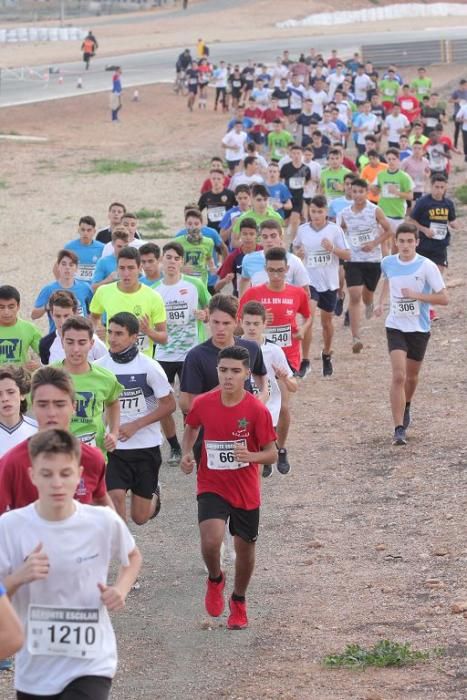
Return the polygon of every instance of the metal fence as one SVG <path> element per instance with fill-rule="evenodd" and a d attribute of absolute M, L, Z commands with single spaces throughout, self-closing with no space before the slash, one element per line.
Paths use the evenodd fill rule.
<path fill-rule="evenodd" d="M 380 68 L 387 67 L 390 63 L 401 67 L 417 65 L 424 66 L 435 64 L 453 63 L 462 64 L 467 62 L 467 40 L 460 40 L 438 40 L 403 43 L 368 45 L 362 45 L 362 55 L 365 61 L 371 62 L 375 67 Z"/>
<path fill-rule="evenodd" d="M 182 0 L 46 0 L 0 0 L 0 21 L 5 22 L 36 22 L 40 20 L 57 19 L 64 21 L 72 18 L 110 15 L 167 6 L 180 5 Z"/>

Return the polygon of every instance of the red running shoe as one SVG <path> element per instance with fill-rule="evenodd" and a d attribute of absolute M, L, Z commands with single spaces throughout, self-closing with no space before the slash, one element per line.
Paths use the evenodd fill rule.
<path fill-rule="evenodd" d="M 224 572 L 222 575 L 222 581 L 218 583 L 211 581 L 208 577 L 207 582 L 207 588 L 205 598 L 205 606 L 207 613 L 213 617 L 219 617 L 224 610 L 225 604 L 224 598 L 225 578 Z"/>
<path fill-rule="evenodd" d="M 233 630 L 240 630 L 244 629 L 248 627 L 248 622 L 246 606 L 245 602 L 236 601 L 230 598 L 229 602 L 230 614 L 228 618 L 227 625 L 228 629 Z"/>
<path fill-rule="evenodd" d="M 434 308 L 430 308 L 429 315 L 431 323 L 438 320 L 438 316 Z"/>

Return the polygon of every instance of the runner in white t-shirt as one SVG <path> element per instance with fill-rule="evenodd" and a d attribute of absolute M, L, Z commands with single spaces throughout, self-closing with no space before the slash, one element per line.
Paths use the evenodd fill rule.
<path fill-rule="evenodd" d="M 85 700 L 107 700 L 117 664 L 116 641 L 109 614 L 124 607 L 126 598 L 141 566 L 141 556 L 125 524 L 114 511 L 107 507 L 90 506 L 79 503 L 73 498 L 81 478 L 80 442 L 65 430 L 51 429 L 39 432 L 30 439 L 29 450 L 32 465 L 31 478 L 38 491 L 38 500 L 30 505 L 5 513 L 0 519 L 0 576 L 25 629 L 26 643 L 16 656 L 15 685 L 18 700 L 39 700 L 43 697 L 81 698 Z M 107 583 L 111 560 L 118 560 L 120 564 L 115 583 L 111 585 Z"/>
<path fill-rule="evenodd" d="M 346 282 L 349 293 L 349 314 L 352 337 L 352 349 L 354 353 L 359 353 L 363 347 L 360 337 L 361 311 L 362 299 L 365 306 L 365 315 L 368 320 L 372 318 L 374 292 L 377 286 L 381 272 L 380 264 L 382 257 L 381 244 L 392 236 L 392 230 L 389 222 L 380 208 L 367 200 L 368 190 L 368 183 L 362 179 L 354 179 L 351 186 L 352 204 L 341 211 L 337 217 L 337 222 L 341 227 L 346 235 L 346 239 L 351 252 L 351 258 L 345 264 L 345 272 Z"/>
<path fill-rule="evenodd" d="M 327 222 L 327 204 L 326 197 L 319 195 L 312 199 L 309 208 L 309 222 L 299 226 L 294 243 L 294 247 L 299 255 L 304 259 L 309 281 L 312 307 L 314 316 L 316 308 L 319 308 L 323 335 L 323 348 L 322 352 L 323 376 L 329 376 L 333 375 L 332 354 L 332 341 L 334 332 L 333 321 L 339 285 L 339 259 L 349 260 L 351 254 L 341 228 L 337 224 Z"/>
<path fill-rule="evenodd" d="M 0 457 L 16 445 L 37 432 L 37 422 L 25 415 L 28 406 L 26 398 L 30 391 L 30 374 L 22 365 L 0 365 Z"/>
<path fill-rule="evenodd" d="M 138 350 L 139 321 L 132 313 L 120 312 L 109 318 L 108 333 L 109 353 L 94 363 L 112 372 L 124 388 L 119 396 L 120 406 L 120 423 L 116 448 L 109 452 L 106 474 L 107 489 L 119 515 L 126 521 L 126 493 L 131 490 L 131 518 L 139 526 L 158 515 L 160 508 L 160 493 L 158 477 L 161 460 L 160 447 L 163 441 L 160 425 L 162 419 L 174 412 L 176 406 L 171 387 L 159 363 Z"/>
<path fill-rule="evenodd" d="M 383 306 L 389 294 L 389 311 L 385 324 L 392 371 L 392 379 L 390 393 L 391 409 L 395 427 L 393 441 L 394 445 L 403 445 L 407 443 L 406 432 L 411 420 L 410 409 L 430 336 L 430 305 L 448 305 L 448 300 L 442 275 L 435 263 L 417 254 L 418 230 L 416 225 L 404 222 L 396 229 L 395 240 L 397 254 L 385 257 L 382 262 L 382 274 L 384 282 L 381 291 L 379 303 L 375 308 L 375 315 L 380 316 L 383 311 Z"/>

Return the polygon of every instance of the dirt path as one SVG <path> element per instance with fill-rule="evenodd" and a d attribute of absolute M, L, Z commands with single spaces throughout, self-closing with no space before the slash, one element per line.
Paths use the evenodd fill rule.
<path fill-rule="evenodd" d="M 243 633 L 227 633 L 224 619 L 208 628 L 203 602 L 205 576 L 200 562 L 193 479 L 165 466 L 162 473 L 163 511 L 154 523 L 134 531 L 145 559 L 141 590 L 130 595 L 126 611 L 115 618 L 121 661 L 113 692 L 114 700 L 192 699 L 196 700 L 272 698 L 314 700 L 465 700 L 467 619 L 450 613 L 451 602 L 466 598 L 465 456 L 466 384 L 465 375 L 465 277 L 466 239 L 459 233 L 451 246 L 449 280 L 463 282 L 449 291 L 451 301 L 434 328 L 421 385 L 414 406 L 414 421 L 407 449 L 390 447 L 391 423 L 387 400 L 389 369 L 382 320 L 370 321 L 362 334 L 366 349 L 359 357 L 351 354 L 349 333 L 338 320 L 335 344 L 335 375 L 328 381 L 319 377 L 319 331 L 313 343 L 313 370 L 294 401 L 290 449 L 293 471 L 289 478 L 276 475 L 264 485 L 264 503 L 256 573 L 249 597 L 251 628 Z M 184 203 L 195 198 L 208 158 L 218 152 L 225 118 L 211 112 L 186 114 L 183 100 L 174 97 L 167 86 L 142 89 L 140 103 L 125 102 L 121 125 L 110 125 L 106 95 L 0 110 L 0 132 L 12 124 L 16 132 L 49 136 L 46 144 L 4 143 L 0 196 L 4 232 L 1 239 L 0 280 L 20 286 L 26 318 L 39 287 L 49 279 L 56 250 L 73 235 L 79 215 L 92 212 L 104 226 L 106 206 L 112 199 L 123 200 L 131 209 L 160 208 L 169 234 L 178 228 Z M 383 638 L 410 643 L 417 649 L 445 648 L 446 656 L 408 669 L 359 672 L 325 670 L 320 663 L 324 655 L 355 641 L 368 646 Z M 96 175 L 92 159 L 124 159 L 143 166 L 132 174 Z M 12 699 L 9 673 L 0 675 L 0 699 Z"/>

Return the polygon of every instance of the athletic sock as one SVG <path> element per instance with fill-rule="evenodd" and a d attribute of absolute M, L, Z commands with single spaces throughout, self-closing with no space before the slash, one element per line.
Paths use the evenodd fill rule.
<path fill-rule="evenodd" d="M 406 409 L 410 409 L 411 403 L 412 402 L 406 402 L 405 407 Z"/>
<path fill-rule="evenodd" d="M 397 425 L 399 426 L 395 426 L 395 431 L 397 431 L 399 429 L 404 429 L 404 426 L 402 425 Z"/>
<path fill-rule="evenodd" d="M 209 579 L 210 581 L 215 583 L 218 584 L 222 582 L 223 577 L 222 572 L 218 577 L 214 578 L 210 576 L 209 575 Z"/>
<path fill-rule="evenodd" d="M 167 441 L 168 441 L 172 449 L 179 450 L 181 449 L 177 436 L 177 435 L 172 436 L 174 437 L 167 437 Z"/>
<path fill-rule="evenodd" d="M 234 593 L 233 591 L 232 596 L 232 600 L 237 602 L 241 602 L 244 603 L 245 601 L 245 596 L 240 596 Z"/>

